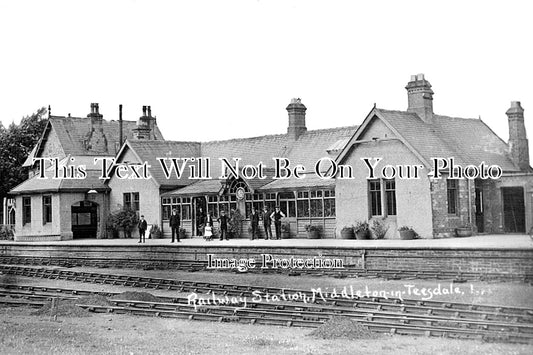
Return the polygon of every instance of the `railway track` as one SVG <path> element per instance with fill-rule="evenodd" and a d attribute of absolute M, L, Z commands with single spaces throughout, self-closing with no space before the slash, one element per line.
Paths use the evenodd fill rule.
<path fill-rule="evenodd" d="M 422 314 L 459 317 L 463 316 L 470 317 L 475 313 L 480 319 L 493 320 L 520 321 L 533 322 L 533 309 L 504 306 L 482 305 L 403 298 L 366 297 L 353 294 L 348 288 L 344 297 L 340 290 L 334 294 L 321 289 L 308 290 L 219 283 L 185 280 L 181 280 L 85 272 L 67 270 L 0 265 L 0 273 L 29 277 L 82 282 L 96 284 L 104 284 L 149 289 L 155 289 L 170 290 L 185 293 L 207 294 L 225 296 L 247 297 L 251 299 L 289 301 L 294 301 L 304 305 L 311 304 L 321 304 L 362 309 L 373 308 L 379 311 L 399 310 L 403 312 L 412 312 Z"/>
<path fill-rule="evenodd" d="M 159 297 L 163 302 L 150 302 L 114 299 L 109 299 L 111 306 L 77 304 L 81 307 L 97 313 L 112 313 L 179 318 L 194 320 L 208 320 L 212 321 L 293 326 L 302 327 L 317 327 L 332 317 L 340 315 L 349 317 L 377 332 L 397 334 L 436 336 L 455 338 L 533 344 L 533 324 L 515 318 L 511 321 L 494 321 L 471 318 L 465 316 L 448 318 L 430 314 L 405 314 L 401 309 L 395 312 L 345 307 L 309 305 L 303 306 L 292 304 L 274 304 L 266 302 L 252 302 L 245 304 L 235 304 L 231 306 L 192 306 L 186 297 Z M 42 307 L 52 298 L 75 299 L 83 296 L 96 294 L 106 297 L 117 297 L 118 293 L 108 292 L 96 292 L 83 290 L 0 284 L 0 305 Z"/>
<path fill-rule="evenodd" d="M 381 278 L 389 280 L 410 279 L 436 280 L 460 282 L 473 281 L 493 281 L 533 283 L 533 275 L 526 275 L 495 273 L 481 273 L 446 271 L 422 270 L 362 270 L 348 265 L 343 269 L 338 270 L 322 269 L 315 270 L 305 269 L 301 270 L 279 269 L 264 269 L 258 268 L 248 270 L 252 272 L 286 274 L 293 276 L 303 275 L 308 276 L 344 278 Z M 147 259 L 102 259 L 71 257 L 40 257 L 18 256 L 0 256 L 0 264 L 7 265 L 28 265 L 72 267 L 117 268 L 125 268 L 151 270 L 181 270 L 190 272 L 203 271 L 212 271 L 212 269 L 207 269 L 207 262 L 186 260 L 158 261 Z"/>

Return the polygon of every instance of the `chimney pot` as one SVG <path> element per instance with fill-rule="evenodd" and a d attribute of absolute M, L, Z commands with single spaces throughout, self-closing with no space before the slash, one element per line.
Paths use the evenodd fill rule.
<path fill-rule="evenodd" d="M 147 106 L 147 116 L 149 117 L 153 116 L 151 114 L 151 106 Z"/>
<path fill-rule="evenodd" d="M 407 111 L 416 113 L 425 123 L 432 123 L 433 119 L 433 98 L 432 96 L 434 93 L 431 88 L 431 84 L 425 79 L 424 74 L 419 74 L 415 75 L 411 75 L 411 81 L 407 84 L 406 88 L 408 92 L 408 107 Z"/>

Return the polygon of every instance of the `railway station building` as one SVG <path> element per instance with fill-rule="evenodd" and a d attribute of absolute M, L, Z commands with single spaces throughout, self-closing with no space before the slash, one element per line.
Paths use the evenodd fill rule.
<path fill-rule="evenodd" d="M 382 220 L 387 228 L 386 238 L 397 239 L 399 226 L 410 226 L 423 238 L 452 236 L 456 228 L 469 225 L 476 233 L 526 233 L 532 226 L 533 175 L 529 164 L 528 145 L 524 123 L 524 111 L 519 102 L 513 102 L 506 113 L 509 125 L 509 143 L 504 142 L 482 120 L 444 116 L 433 112 L 433 91 L 429 82 L 419 73 L 407 83 L 407 111 L 397 111 L 373 107 L 363 121 L 356 119 L 353 126 L 316 130 L 307 130 L 306 108 L 300 99 L 293 99 L 287 107 L 288 117 L 287 133 L 250 138 L 205 142 L 177 142 L 164 139 L 148 106 L 143 108 L 143 115 L 136 121 L 106 121 L 98 111 L 98 104 L 93 104 L 87 118 L 51 116 L 41 139 L 26 162 L 31 177 L 11 191 L 16 212 L 16 240 L 65 240 L 84 236 L 105 237 L 105 217 L 112 211 L 126 207 L 144 215 L 149 224 L 159 224 L 165 236 L 169 235 L 168 218 L 172 209 L 178 210 L 188 235 L 196 235 L 196 216 L 202 208 L 217 219 L 221 211 L 239 210 L 244 218 L 242 237 L 248 237 L 249 217 L 252 210 L 279 206 L 286 216 L 292 238 L 305 237 L 306 225 L 321 225 L 323 238 L 338 238 L 342 228 L 363 221 Z M 131 166 L 149 165 L 149 179 L 119 179 L 115 175 L 101 180 L 96 170 L 87 169 L 84 179 L 40 179 L 38 166 L 31 161 L 40 157 L 59 157 L 62 166 L 73 164 L 71 159 L 88 163 L 96 157 L 115 157 L 116 163 Z M 305 166 L 304 178 L 276 179 L 274 158 L 286 159 L 291 163 Z M 470 178 L 454 178 L 457 171 L 448 169 L 453 164 L 457 167 L 477 167 L 481 176 L 491 166 L 500 167 L 501 175 L 498 179 Z M 237 161 L 240 167 L 263 163 L 265 176 L 253 178 L 234 177 L 227 165 L 236 166 Z M 190 158 L 183 162 L 185 174 L 179 177 L 173 172 L 167 176 L 161 166 L 161 157 L 170 167 L 172 158 Z M 326 176 L 334 166 L 346 168 L 345 175 L 329 179 L 319 178 L 314 165 L 323 158 L 325 163 L 317 170 Z M 418 167 L 418 176 L 407 178 L 407 169 Z M 191 170 L 201 175 L 191 179 Z M 375 168 L 371 177 L 368 164 Z"/>

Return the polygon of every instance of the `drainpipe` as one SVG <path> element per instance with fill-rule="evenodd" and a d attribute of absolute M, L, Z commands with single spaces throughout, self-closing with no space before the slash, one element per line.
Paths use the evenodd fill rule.
<path fill-rule="evenodd" d="M 472 219 L 473 221 L 472 214 L 472 205 L 471 186 L 471 179 L 467 179 L 468 197 L 468 207 L 469 205 L 468 212 L 469 210 L 468 217 L 468 222 L 472 227 Z"/>

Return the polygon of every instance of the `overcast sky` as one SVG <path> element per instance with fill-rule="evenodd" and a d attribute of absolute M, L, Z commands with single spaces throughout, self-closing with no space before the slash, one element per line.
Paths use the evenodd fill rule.
<path fill-rule="evenodd" d="M 98 102 L 105 119 L 118 119 L 118 104 L 124 104 L 124 119 L 135 120 L 142 114 L 142 105 L 150 105 L 165 138 L 172 140 L 217 140 L 286 132 L 288 122 L 286 108 L 292 97 L 300 97 L 307 108 L 307 128 L 314 129 L 360 124 L 375 102 L 379 108 L 405 110 L 407 106 L 406 84 L 412 74 L 424 73 L 434 88 L 434 112 L 445 115 L 482 119 L 506 141 L 508 136 L 506 111 L 513 100 L 522 101 L 529 137 L 533 137 L 533 26 L 531 1 L 321 1 L 302 0 L 182 1 L 52 1 L 0 1 L 0 118 L 4 126 L 49 104 L 54 115 L 87 116 L 92 102 Z"/>

